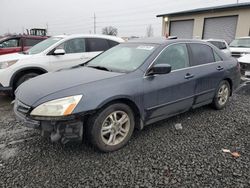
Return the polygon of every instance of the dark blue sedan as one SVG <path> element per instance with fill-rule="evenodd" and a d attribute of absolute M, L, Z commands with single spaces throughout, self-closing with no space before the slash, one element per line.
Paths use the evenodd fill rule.
<path fill-rule="evenodd" d="M 40 129 L 43 135 L 49 135 L 52 141 L 60 141 L 64 143 L 74 140 L 82 140 L 85 134 L 90 142 L 100 150 L 105 152 L 117 150 L 125 145 L 131 137 L 135 128 L 140 129 L 155 122 L 184 112 L 190 109 L 210 104 L 216 109 L 221 109 L 225 107 L 233 91 L 240 85 L 240 67 L 237 60 L 229 57 L 211 44 L 196 40 L 185 40 L 147 39 L 121 44 L 105 52 L 83 65 L 71 69 L 43 75 L 30 80 L 21 85 L 17 90 L 14 110 L 17 118 L 24 122 L 26 126 Z"/>

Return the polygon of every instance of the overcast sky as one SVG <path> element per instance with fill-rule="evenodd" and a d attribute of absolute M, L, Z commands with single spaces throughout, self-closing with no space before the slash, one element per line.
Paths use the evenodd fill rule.
<path fill-rule="evenodd" d="M 46 24 L 48 27 L 49 35 L 80 33 L 93 33 L 94 12 L 96 16 L 97 33 L 101 33 L 102 28 L 106 26 L 113 26 L 118 28 L 118 36 L 145 36 L 146 32 L 146 28 L 150 23 L 154 30 L 154 36 L 161 36 L 161 18 L 156 18 L 156 15 L 159 14 L 211 6 L 236 3 L 238 0 L 122 0 L 42 0 L 0 0 L 1 13 L 0 20 L 0 35 L 9 32 L 14 33 L 21 33 L 23 30 L 37 27 L 40 28 L 46 28 Z M 239 0 L 239 2 L 249 2 L 249 0 Z"/>

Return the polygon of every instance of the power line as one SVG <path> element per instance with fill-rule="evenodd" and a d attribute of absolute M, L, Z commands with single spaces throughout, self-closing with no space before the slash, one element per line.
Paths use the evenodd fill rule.
<path fill-rule="evenodd" d="M 94 34 L 96 34 L 96 16 L 94 12 Z"/>

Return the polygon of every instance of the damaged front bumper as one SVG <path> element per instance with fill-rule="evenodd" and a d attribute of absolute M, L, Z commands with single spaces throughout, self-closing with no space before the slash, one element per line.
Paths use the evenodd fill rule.
<path fill-rule="evenodd" d="M 16 101 L 14 107 L 14 112 L 17 120 L 23 124 L 21 125 L 31 128 L 38 129 L 41 131 L 41 135 L 44 136 L 49 136 L 52 142 L 60 142 L 64 144 L 70 141 L 82 141 L 83 137 L 83 129 L 84 115 L 66 117 L 58 118 L 47 118 L 49 117 L 44 118 L 40 117 L 41 118 L 34 118 L 29 116 L 30 111 L 31 111 L 30 107 L 18 101 Z"/>
<path fill-rule="evenodd" d="M 240 61 L 241 71 L 242 76 L 249 77 L 250 77 L 250 63 L 245 63 L 241 62 Z"/>

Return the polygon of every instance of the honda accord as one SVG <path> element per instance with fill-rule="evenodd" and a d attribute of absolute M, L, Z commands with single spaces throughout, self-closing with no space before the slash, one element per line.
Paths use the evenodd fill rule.
<path fill-rule="evenodd" d="M 43 136 L 48 134 L 53 142 L 59 141 L 63 143 L 75 140 L 80 141 L 86 137 L 98 149 L 105 152 L 115 151 L 123 147 L 132 136 L 134 129 L 141 129 L 145 126 L 161 120 L 210 103 L 217 110 L 224 108 L 233 92 L 240 85 L 240 66 L 236 60 L 226 55 L 209 43 L 197 40 L 142 39 L 121 44 L 103 53 L 85 64 L 73 68 L 52 73 L 48 73 L 25 82 L 17 88 L 14 109 L 17 118 L 24 122 L 24 126 L 40 129 Z"/>

